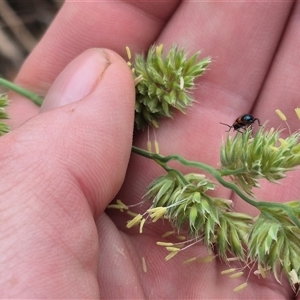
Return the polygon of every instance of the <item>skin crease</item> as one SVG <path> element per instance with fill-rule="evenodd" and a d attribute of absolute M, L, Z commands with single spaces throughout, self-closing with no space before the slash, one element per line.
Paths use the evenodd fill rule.
<path fill-rule="evenodd" d="M 187 1 L 157 2 L 113 2 L 91 1 L 71 2 L 67 1 L 44 37 L 31 54 L 20 71 L 15 82 L 45 96 L 52 85 L 47 101 L 48 107 L 41 112 L 29 101 L 12 93 L 10 109 L 12 132 L 1 139 L 0 170 L 0 237 L 1 241 L 0 254 L 1 273 L 0 278 L 0 295 L 4 298 L 78 298 L 135 299 L 148 298 L 159 299 L 293 299 L 294 295 L 286 281 L 279 285 L 273 280 L 258 280 L 253 275 L 248 278 L 248 287 L 236 294 L 231 289 L 246 281 L 248 273 L 246 268 L 244 277 L 233 280 L 219 273 L 228 267 L 216 260 L 208 264 L 182 265 L 182 261 L 195 255 L 207 256 L 205 247 L 198 245 L 165 262 L 166 251 L 154 245 L 169 227 L 160 223 L 146 225 L 143 236 L 125 228 L 127 215 L 112 211 L 104 212 L 104 208 L 116 197 L 127 204 L 139 203 L 145 191 L 146 186 L 163 171 L 154 162 L 133 154 L 129 161 L 133 123 L 134 91 L 131 75 L 124 61 L 116 53 L 124 57 L 126 44 L 135 52 L 145 51 L 154 42 L 163 43 L 167 49 L 174 43 L 186 48 L 190 53 L 203 49 L 201 56 L 211 56 L 213 61 L 207 73 L 197 81 L 198 87 L 195 91 L 196 103 L 187 115 L 178 115 L 172 120 L 163 121 L 159 130 L 155 132 L 162 154 L 179 153 L 189 159 L 202 161 L 216 167 L 219 160 L 219 147 L 226 128 L 218 123 L 223 122 L 231 125 L 238 116 L 249 113 L 274 127 L 283 125 L 274 112 L 278 107 L 286 114 L 292 131 L 300 127 L 293 110 L 299 105 L 300 47 L 299 2 L 191 2 Z M 60 100 L 54 81 L 70 62 L 82 52 L 84 56 L 97 60 L 100 55 L 106 64 L 91 93 L 77 97 L 83 100 L 60 107 L 60 103 L 66 104 L 69 100 Z M 287 201 L 299 198 L 299 172 L 295 172 L 276 187 L 263 183 L 257 194 L 258 200 Z M 224 188 L 218 188 L 217 196 L 233 199 L 235 211 L 257 212 Z M 146 148 L 147 134 L 138 132 L 134 137 L 134 145 Z M 142 271 L 142 256 L 147 261 L 147 274 Z M 100 53 L 96 49 L 84 51 L 94 47 L 112 49 Z M 71 76 L 73 67 L 69 67 L 64 76 Z M 137 205 L 135 212 L 143 210 Z"/>

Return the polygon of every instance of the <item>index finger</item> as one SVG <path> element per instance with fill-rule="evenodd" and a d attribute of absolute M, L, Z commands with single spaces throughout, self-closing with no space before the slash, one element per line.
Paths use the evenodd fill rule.
<path fill-rule="evenodd" d="M 16 83 L 41 95 L 45 95 L 56 77 L 70 61 L 85 50 L 94 47 L 109 48 L 125 56 L 125 46 L 128 45 L 132 50 L 140 52 L 146 50 L 154 41 L 176 8 L 180 1 L 175 0 L 167 3 L 161 2 L 130 2 L 122 1 L 118 2 L 112 1 L 82 1 L 78 2 L 68 1 L 65 3 L 47 32 L 43 38 L 25 62 L 15 81 Z M 28 101 L 18 101 L 23 99 L 16 95 L 11 95 L 12 101 L 10 108 L 10 115 L 14 122 L 13 127 L 15 127 L 22 123 L 27 119 L 38 112 L 38 108 Z"/>

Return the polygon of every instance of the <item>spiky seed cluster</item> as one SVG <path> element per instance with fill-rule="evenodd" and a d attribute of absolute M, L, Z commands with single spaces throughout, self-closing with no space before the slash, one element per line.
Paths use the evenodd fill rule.
<path fill-rule="evenodd" d="M 216 245 L 219 256 L 225 261 L 226 261 L 229 253 L 243 261 L 246 261 L 246 257 L 244 247 L 247 246 L 248 240 L 248 235 L 253 222 L 253 218 L 246 214 L 229 211 L 225 211 L 220 214 L 219 223 L 215 231 L 216 239 Z"/>
<path fill-rule="evenodd" d="M 215 189 L 215 184 L 207 179 L 205 175 L 192 173 L 184 175 L 184 182 L 175 172 L 170 172 L 166 175 L 161 176 L 156 179 L 149 185 L 148 190 L 145 196 L 148 198 L 152 199 L 154 207 L 163 207 L 174 206 L 174 204 L 178 205 L 180 201 L 180 198 L 184 199 L 184 204 L 186 201 L 199 202 L 201 195 L 206 193 L 206 191 Z M 179 210 L 176 206 L 175 210 Z"/>
<path fill-rule="evenodd" d="M 276 182 L 286 176 L 286 172 L 291 170 L 300 164 L 300 155 L 299 132 L 294 133 L 285 139 L 280 138 L 280 130 L 266 130 L 262 127 L 253 138 L 251 129 L 247 129 L 243 134 L 238 133 L 233 137 L 228 135 L 225 143 L 221 148 L 220 161 L 221 159 L 221 172 L 224 176 L 229 175 L 246 193 L 251 194 L 252 187 L 259 187 L 258 179 L 265 178 L 272 182 Z"/>
<path fill-rule="evenodd" d="M 188 59 L 184 49 L 179 50 L 177 46 L 173 46 L 167 55 L 163 58 L 163 45 L 158 46 L 153 46 L 149 49 L 146 59 L 141 55 L 137 55 L 133 64 L 135 72 L 135 76 L 142 79 L 137 83 L 136 88 L 135 123 L 137 129 L 142 130 L 149 125 L 155 127 L 159 127 L 159 119 L 163 117 L 172 117 L 174 108 L 184 113 L 187 107 L 191 105 L 193 101 L 191 90 L 194 86 L 195 79 L 203 73 L 211 61 L 208 57 L 197 62 L 199 52 Z"/>
<path fill-rule="evenodd" d="M 255 222 L 249 235 L 248 248 L 248 253 L 250 260 L 255 261 L 266 270 L 272 271 L 276 279 L 276 280 L 280 282 L 280 275 L 283 271 L 287 276 L 293 289 L 295 289 L 294 282 L 290 274 L 295 273 L 299 279 L 300 275 L 300 230 L 286 215 L 284 211 L 271 209 L 264 209 Z M 299 201 L 284 204 L 295 210 L 299 211 L 300 206 Z M 269 217 L 272 213 L 272 218 Z"/>
<path fill-rule="evenodd" d="M 7 94 L 4 94 L 0 95 L 0 120 L 9 119 L 9 117 L 6 111 L 6 109 L 9 104 L 9 102 Z M 2 122 L 0 122 L 0 136 L 2 136 L 7 133 L 9 132 L 9 126 L 6 124 Z"/>
<path fill-rule="evenodd" d="M 252 219 L 249 215 L 232 212 L 232 202 L 229 200 L 211 197 L 206 194 L 207 190 L 215 190 L 215 185 L 203 175 L 195 174 L 188 174 L 183 177 L 188 183 L 181 181 L 174 172 L 156 179 L 150 186 L 146 196 L 153 201 L 152 207 L 150 211 L 161 208 L 159 211 L 163 213 L 159 216 L 168 219 L 178 231 L 183 228 L 188 229 L 188 233 L 191 238 L 200 238 L 210 248 L 216 247 L 219 254 L 222 259 L 226 260 L 229 252 L 239 258 L 244 260 L 245 258 L 243 247 L 246 243 L 246 239 Z"/>

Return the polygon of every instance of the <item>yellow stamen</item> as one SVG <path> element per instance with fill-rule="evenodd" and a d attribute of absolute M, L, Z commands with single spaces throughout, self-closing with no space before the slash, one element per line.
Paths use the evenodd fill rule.
<path fill-rule="evenodd" d="M 279 138 L 278 140 L 283 148 L 286 149 L 288 149 L 288 144 L 285 139 Z"/>
<path fill-rule="evenodd" d="M 146 220 L 146 219 L 143 218 L 141 221 L 140 226 L 139 232 L 141 235 L 143 228 L 144 224 Z"/>
<path fill-rule="evenodd" d="M 180 251 L 180 249 L 176 247 L 166 247 L 166 250 L 172 252 L 176 251 Z"/>
<path fill-rule="evenodd" d="M 237 261 L 241 260 L 237 257 L 230 257 L 232 258 L 227 258 L 227 260 L 228 262 L 233 261 Z"/>
<path fill-rule="evenodd" d="M 148 140 L 147 143 L 147 148 L 148 152 L 152 152 L 152 144 L 150 140 Z"/>
<path fill-rule="evenodd" d="M 156 55 L 159 56 L 160 56 L 163 50 L 163 44 L 160 44 L 160 45 L 156 47 Z"/>
<path fill-rule="evenodd" d="M 208 256 L 203 257 L 198 260 L 199 263 L 207 263 L 213 261 L 215 258 L 215 256 L 210 255 Z"/>
<path fill-rule="evenodd" d="M 266 269 L 259 264 L 258 266 L 260 273 L 263 278 L 266 278 Z"/>
<path fill-rule="evenodd" d="M 129 210 L 128 209 L 127 214 L 133 217 L 137 216 L 138 214 L 133 212 Z"/>
<path fill-rule="evenodd" d="M 130 228 L 140 223 L 142 218 L 143 218 L 141 214 L 136 215 L 132 220 L 131 220 L 127 222 L 126 227 L 129 228 Z"/>
<path fill-rule="evenodd" d="M 164 207 L 154 207 L 156 208 L 151 208 L 146 211 L 150 214 L 150 218 L 152 219 L 152 222 L 156 222 L 158 220 L 162 217 L 163 217 L 166 212 L 166 208 Z"/>
<path fill-rule="evenodd" d="M 165 258 L 166 262 L 167 261 L 174 257 L 179 251 L 172 251 L 174 252 L 170 252 Z"/>
<path fill-rule="evenodd" d="M 196 261 L 197 257 L 193 257 L 191 258 L 190 258 L 184 261 L 183 264 L 186 264 Z"/>
<path fill-rule="evenodd" d="M 225 270 L 221 272 L 222 275 L 231 273 L 237 270 L 235 269 L 237 268 L 232 268 Z"/>
<path fill-rule="evenodd" d="M 177 238 L 177 239 L 181 241 L 185 241 L 186 239 L 186 237 L 181 235 L 175 237 Z"/>
<path fill-rule="evenodd" d="M 289 273 L 291 281 L 294 283 L 292 284 L 298 284 L 300 282 L 297 274 L 295 270 L 296 269 L 292 269 Z"/>
<path fill-rule="evenodd" d="M 182 76 L 180 78 L 180 89 L 182 90 L 184 87 L 184 80 Z"/>
<path fill-rule="evenodd" d="M 151 124 L 156 128 L 159 128 L 158 122 L 154 120 L 151 120 Z"/>
<path fill-rule="evenodd" d="M 281 120 L 285 122 L 288 128 L 290 134 L 291 136 L 291 131 L 289 126 L 286 120 L 287 120 L 286 116 L 278 109 L 277 108 L 276 112 L 278 116 L 279 116 Z"/>
<path fill-rule="evenodd" d="M 232 290 L 235 292 L 237 292 L 245 288 L 246 286 L 247 288 L 247 282 L 244 283 L 237 287 Z"/>
<path fill-rule="evenodd" d="M 147 273 L 147 267 L 145 257 L 142 257 L 142 266 L 144 273 Z"/>
<path fill-rule="evenodd" d="M 122 213 L 124 208 L 122 205 L 116 204 L 111 204 L 107 206 L 107 208 L 112 209 L 117 209 L 121 211 Z"/>
<path fill-rule="evenodd" d="M 158 154 L 159 154 L 159 145 L 156 139 L 154 142 L 155 149 L 155 153 Z"/>
<path fill-rule="evenodd" d="M 121 200 L 118 199 L 116 200 L 117 204 L 121 205 L 124 209 L 128 210 L 128 206 L 124 204 Z"/>
<path fill-rule="evenodd" d="M 165 246 L 163 247 L 169 246 L 173 246 L 174 244 L 170 242 L 159 242 L 159 240 L 156 244 L 160 246 Z"/>
<path fill-rule="evenodd" d="M 130 60 L 131 58 L 131 52 L 129 47 L 127 46 L 126 45 L 126 50 L 128 59 Z"/>
<path fill-rule="evenodd" d="M 296 108 L 295 111 L 297 115 L 298 119 L 300 119 L 300 108 Z"/>
<path fill-rule="evenodd" d="M 244 274 L 241 270 L 240 272 L 238 272 L 230 276 L 230 278 L 237 278 L 243 275 Z"/>
<path fill-rule="evenodd" d="M 287 120 L 285 115 L 280 111 L 282 110 L 276 109 L 275 111 L 279 117 L 282 121 L 286 121 Z"/>
<path fill-rule="evenodd" d="M 270 149 L 277 152 L 280 150 L 278 148 L 273 146 L 269 146 Z"/>
<path fill-rule="evenodd" d="M 134 79 L 134 84 L 136 85 L 143 80 L 143 76 L 141 75 L 140 75 Z M 135 71 L 133 67 L 132 71 L 134 74 Z"/>
<path fill-rule="evenodd" d="M 176 232 L 172 231 L 168 231 L 162 235 L 162 236 L 160 237 L 165 238 L 169 236 L 174 234 Z"/>

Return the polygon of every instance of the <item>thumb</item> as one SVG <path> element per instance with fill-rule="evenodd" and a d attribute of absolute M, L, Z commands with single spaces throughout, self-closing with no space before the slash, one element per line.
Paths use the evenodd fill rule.
<path fill-rule="evenodd" d="M 7 271 L 0 274 L 0 294 L 6 298 L 34 297 L 67 298 L 96 298 L 99 292 L 97 277 L 97 260 L 98 254 L 97 233 L 93 217 L 101 213 L 118 191 L 124 179 L 130 153 L 133 127 L 134 103 L 134 86 L 131 71 L 121 57 L 110 50 L 90 49 L 79 56 L 67 66 L 54 83 L 45 99 L 41 112 L 18 128 L 0 139 L 0 213 L 1 267 Z"/>
<path fill-rule="evenodd" d="M 123 182 L 130 154 L 133 128 L 134 106 L 134 86 L 130 70 L 122 58 L 112 51 L 100 49 L 91 49 L 86 51 L 69 64 L 59 76 L 50 89 L 41 108 L 41 114 L 28 122 L 23 126 L 22 131 L 27 131 L 26 136 L 31 135 L 30 141 L 34 143 L 34 147 L 39 147 L 39 153 L 51 155 L 51 162 L 55 161 L 59 170 L 63 168 L 68 171 L 80 186 L 89 202 L 97 213 L 101 212 L 115 195 Z M 34 134 L 29 131 L 34 128 Z"/>

